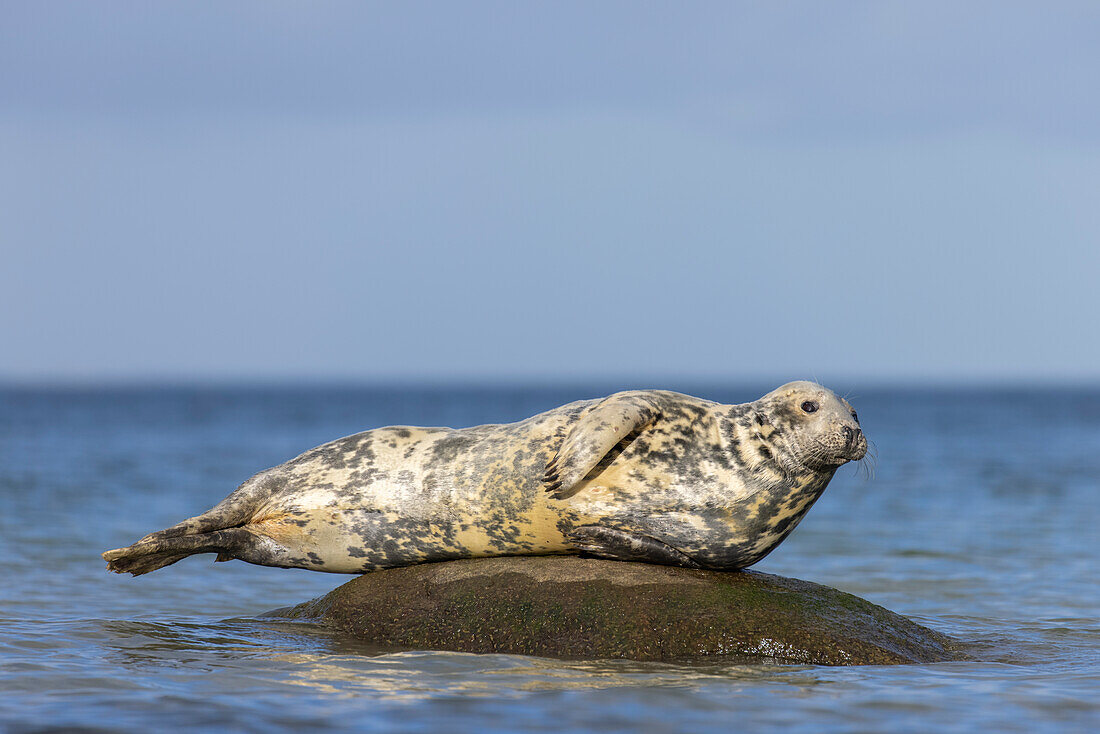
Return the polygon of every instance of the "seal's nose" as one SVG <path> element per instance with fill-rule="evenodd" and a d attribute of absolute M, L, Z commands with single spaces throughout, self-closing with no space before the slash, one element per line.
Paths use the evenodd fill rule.
<path fill-rule="evenodd" d="M 848 447 L 851 448 L 858 442 L 862 434 L 862 429 L 846 426 L 841 430 L 844 436 Z"/>

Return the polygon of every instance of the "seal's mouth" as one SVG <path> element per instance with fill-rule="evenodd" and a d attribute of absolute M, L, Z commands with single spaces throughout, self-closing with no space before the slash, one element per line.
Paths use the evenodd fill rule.
<path fill-rule="evenodd" d="M 822 469 L 829 467 L 838 467 L 850 461 L 860 461 L 865 457 L 868 451 L 868 443 L 862 432 L 857 429 L 850 434 L 839 432 L 832 435 L 830 440 L 816 442 L 810 445 L 808 453 L 803 455 L 803 464 L 808 467 Z"/>

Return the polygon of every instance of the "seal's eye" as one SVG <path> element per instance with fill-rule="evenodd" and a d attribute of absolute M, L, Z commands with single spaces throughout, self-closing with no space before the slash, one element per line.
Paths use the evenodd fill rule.
<path fill-rule="evenodd" d="M 811 413 L 815 412 L 818 408 L 817 403 L 812 401 L 805 401 L 800 406 L 803 411 L 807 413 Z"/>
<path fill-rule="evenodd" d="M 854 420 L 858 423 L 859 419 L 858 420 L 858 415 L 856 411 L 852 410 L 851 414 Z"/>

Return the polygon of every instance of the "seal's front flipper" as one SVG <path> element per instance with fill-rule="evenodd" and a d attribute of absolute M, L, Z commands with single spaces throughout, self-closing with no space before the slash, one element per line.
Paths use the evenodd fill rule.
<path fill-rule="evenodd" d="M 620 393 L 604 399 L 582 416 L 572 427 L 562 445 L 548 463 L 543 480 L 546 492 L 556 499 L 566 499 L 580 491 L 579 483 L 613 452 L 619 443 L 637 435 L 660 417 L 658 409 L 642 396 Z"/>
<path fill-rule="evenodd" d="M 694 568 L 702 568 L 702 566 L 684 553 L 665 543 L 649 536 L 598 526 L 589 525 L 576 528 L 567 536 L 572 546 L 582 553 L 599 557 L 625 561 L 634 561 Z"/>

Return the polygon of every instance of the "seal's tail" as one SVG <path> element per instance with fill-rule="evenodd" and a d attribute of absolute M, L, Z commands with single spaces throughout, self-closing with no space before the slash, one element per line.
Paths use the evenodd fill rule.
<path fill-rule="evenodd" d="M 214 552 L 218 553 L 218 561 L 235 559 L 244 546 L 254 539 L 250 532 L 242 528 L 231 528 L 202 534 L 166 536 L 172 529 L 152 534 L 128 547 L 110 550 L 102 554 L 109 570 L 118 573 L 129 573 L 135 576 L 144 574 L 172 564 L 190 555 Z"/>

